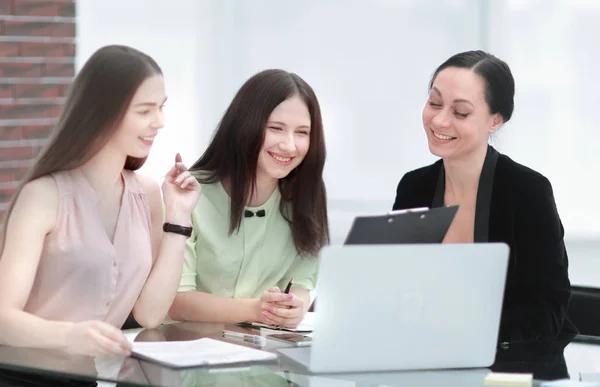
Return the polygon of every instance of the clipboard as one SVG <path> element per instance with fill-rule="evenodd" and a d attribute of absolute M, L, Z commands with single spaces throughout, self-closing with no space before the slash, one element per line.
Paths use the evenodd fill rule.
<path fill-rule="evenodd" d="M 442 242 L 458 210 L 458 205 L 432 208 L 415 208 L 390 212 L 386 214 L 366 216 L 356 216 L 344 243 L 348 245 L 381 244 L 404 244 L 411 243 L 415 244 L 438 243 Z"/>

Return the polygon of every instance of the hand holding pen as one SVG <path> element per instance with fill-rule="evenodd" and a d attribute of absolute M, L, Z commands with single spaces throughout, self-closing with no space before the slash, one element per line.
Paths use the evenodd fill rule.
<path fill-rule="evenodd" d="M 273 310 L 274 306 L 280 303 L 293 300 L 294 296 L 293 294 L 286 293 L 282 293 L 278 286 L 277 286 L 264 290 L 261 296 L 257 301 L 257 309 L 256 321 L 266 324 L 273 325 L 277 325 L 268 318 L 272 315 L 271 310 Z"/>
<path fill-rule="evenodd" d="M 266 305 L 266 310 L 263 310 L 263 320 L 268 324 L 276 326 L 282 326 L 290 328 L 294 328 L 301 322 L 304 315 L 304 302 L 301 297 L 299 297 L 290 292 L 293 281 L 293 277 L 289 282 L 282 294 L 281 291 L 277 286 L 266 291 L 272 294 L 285 295 L 289 295 L 285 299 L 271 302 Z"/>
<path fill-rule="evenodd" d="M 293 276 L 288 283 L 288 284 L 285 289 L 284 292 L 285 294 L 289 294 L 289 292 L 290 292 L 293 281 Z"/>

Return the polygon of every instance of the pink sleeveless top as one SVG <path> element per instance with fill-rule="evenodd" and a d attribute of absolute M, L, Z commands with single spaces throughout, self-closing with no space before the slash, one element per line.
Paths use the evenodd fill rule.
<path fill-rule="evenodd" d="M 100 320 L 120 328 L 131 311 L 149 274 L 152 264 L 150 213 L 144 189 L 133 171 L 124 170 L 122 174 L 125 185 L 114 237 L 114 244 L 110 241 L 99 216 L 97 204 L 97 194 L 79 169 L 51 174 L 58 188 L 59 204 L 55 228 L 46 237 L 34 283 L 24 311 L 49 320 L 70 321 Z"/>

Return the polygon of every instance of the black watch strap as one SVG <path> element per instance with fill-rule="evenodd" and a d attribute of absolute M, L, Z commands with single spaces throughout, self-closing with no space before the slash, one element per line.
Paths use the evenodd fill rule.
<path fill-rule="evenodd" d="M 188 237 L 191 236 L 192 232 L 192 227 L 186 227 L 165 222 L 163 225 L 163 231 L 165 232 L 169 232 L 178 234 L 183 235 Z"/>

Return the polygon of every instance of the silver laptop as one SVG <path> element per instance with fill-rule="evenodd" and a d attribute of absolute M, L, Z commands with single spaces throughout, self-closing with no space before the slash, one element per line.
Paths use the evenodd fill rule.
<path fill-rule="evenodd" d="M 311 372 L 322 373 L 464 368 L 487 367 L 494 363 L 509 255 L 508 245 L 500 243 L 480 243 L 476 244 L 428 244 L 329 246 L 323 249 L 320 259 L 318 293 L 319 305 L 314 324 L 312 347 L 278 349 L 282 355 L 304 366 Z"/>

